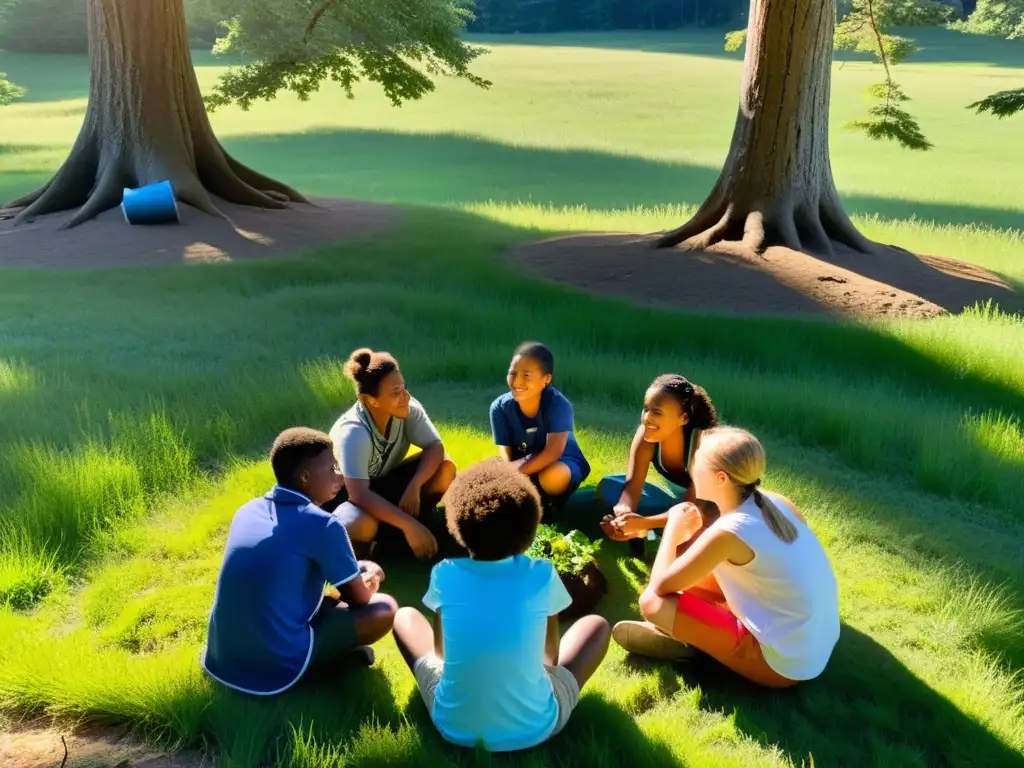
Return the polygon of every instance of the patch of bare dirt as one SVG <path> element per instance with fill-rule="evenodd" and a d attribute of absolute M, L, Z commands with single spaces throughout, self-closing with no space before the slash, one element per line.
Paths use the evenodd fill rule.
<path fill-rule="evenodd" d="M 312 204 L 295 204 L 286 210 L 267 210 L 234 205 L 218 199 L 217 204 L 229 219 L 213 217 L 185 205 L 179 205 L 181 223 L 155 226 L 131 226 L 126 223 L 119 208 L 109 210 L 95 219 L 68 230 L 59 229 L 71 214 L 65 213 L 42 217 L 16 226 L 11 218 L 0 220 L 0 266 L 73 268 L 146 266 L 277 257 L 308 247 L 386 233 L 397 225 L 400 213 L 392 206 L 340 199 L 321 198 L 312 200 Z"/>
<path fill-rule="evenodd" d="M 955 311 L 991 299 L 1006 311 L 1024 312 L 1024 291 L 986 269 L 951 259 L 913 254 L 896 248 L 872 256 L 841 249 L 828 260 L 785 248 L 770 248 L 762 255 L 718 247 L 702 253 L 653 248 L 654 236 L 613 233 L 597 233 L 553 238 L 516 247 L 506 254 L 510 263 L 541 279 L 646 305 L 682 309 L 766 315 L 808 315 L 842 317 L 933 316 Z"/>
<path fill-rule="evenodd" d="M 187 751 L 169 755 L 157 752 L 131 736 L 123 729 L 93 727 L 75 730 L 69 729 L 63 730 L 42 723 L 0 731 L 0 765 L 4 768 L 59 768 L 63 765 L 67 768 L 213 768 L 213 762 L 198 752 Z"/>

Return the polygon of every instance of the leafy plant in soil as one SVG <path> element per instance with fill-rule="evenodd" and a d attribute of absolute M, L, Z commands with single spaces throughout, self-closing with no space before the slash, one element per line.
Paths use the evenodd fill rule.
<path fill-rule="evenodd" d="M 548 559 L 552 562 L 572 600 L 571 605 L 559 615 L 568 618 L 578 617 L 592 612 L 600 600 L 608 591 L 607 579 L 600 570 L 596 555 L 600 547 L 600 540 L 593 541 L 576 529 L 563 536 L 551 526 L 541 524 L 533 543 L 527 553 L 531 557 Z"/>

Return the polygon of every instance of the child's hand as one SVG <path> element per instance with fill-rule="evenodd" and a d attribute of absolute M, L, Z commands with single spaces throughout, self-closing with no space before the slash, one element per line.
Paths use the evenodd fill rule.
<path fill-rule="evenodd" d="M 624 540 L 636 538 L 641 538 L 647 533 L 648 529 L 647 521 L 644 516 L 631 512 L 615 517 L 611 522 L 612 526 Z"/>
<path fill-rule="evenodd" d="M 404 532 L 407 542 L 417 558 L 428 558 L 432 557 L 436 554 L 438 547 L 436 539 L 430 531 L 422 524 L 414 520 L 412 523 Z"/>
<path fill-rule="evenodd" d="M 613 509 L 614 515 L 617 517 L 624 516 L 633 513 L 633 510 L 630 505 L 622 503 L 617 503 Z"/>
<path fill-rule="evenodd" d="M 613 515 L 605 515 L 600 522 L 600 527 L 603 533 L 609 538 L 615 541 L 624 541 L 618 529 L 612 524 L 616 517 Z"/>
<path fill-rule="evenodd" d="M 398 506 L 407 514 L 414 518 L 418 518 L 420 513 L 421 501 L 421 488 L 414 483 L 410 483 L 404 492 L 399 502 Z"/>
<path fill-rule="evenodd" d="M 360 569 L 363 581 L 371 593 L 376 593 L 379 589 L 385 577 L 383 570 L 379 565 L 370 561 L 359 561 Z"/>
<path fill-rule="evenodd" d="M 668 520 L 665 530 L 664 539 L 680 544 L 692 538 L 703 526 L 703 517 L 698 507 L 688 501 L 670 508 L 668 515 Z"/>

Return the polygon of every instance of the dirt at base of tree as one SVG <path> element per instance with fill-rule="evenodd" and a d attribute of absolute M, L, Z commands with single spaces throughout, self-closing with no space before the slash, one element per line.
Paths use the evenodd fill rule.
<path fill-rule="evenodd" d="M 688 310 L 767 315 L 855 317 L 927 317 L 953 312 L 991 299 L 1005 311 L 1024 312 L 1024 292 L 988 270 L 952 259 L 912 254 L 896 248 L 874 256 L 840 250 L 828 260 L 785 248 L 769 248 L 762 256 L 720 246 L 699 253 L 673 249 L 655 249 L 653 236 L 615 233 L 597 233 L 553 238 L 516 247 L 507 252 L 507 261 L 535 277 L 594 293 L 622 298 L 644 305 Z"/>
<path fill-rule="evenodd" d="M 42 723 L 0 731 L 0 765 L 4 768 L 58 768 L 64 759 L 65 747 L 61 740 L 62 735 L 67 745 L 67 761 L 64 768 L 187 768 L 211 768 L 214 764 L 199 752 L 187 751 L 170 755 L 161 753 L 130 736 L 124 729 L 95 727 L 80 729 L 62 729 Z"/>
<path fill-rule="evenodd" d="M 239 206 L 217 200 L 218 207 L 229 219 L 211 216 L 185 205 L 179 205 L 181 223 L 151 226 L 132 226 L 127 224 L 119 208 L 109 210 L 95 219 L 68 230 L 59 229 L 71 213 L 55 214 L 17 225 L 10 219 L 0 220 L 0 266 L 72 268 L 149 266 L 276 257 L 308 247 L 386 233 L 397 225 L 401 213 L 392 206 L 340 199 L 314 199 L 310 205 L 296 203 L 281 211 Z"/>

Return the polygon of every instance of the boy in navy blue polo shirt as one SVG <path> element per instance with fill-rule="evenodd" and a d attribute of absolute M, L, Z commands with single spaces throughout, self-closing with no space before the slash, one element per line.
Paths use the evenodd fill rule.
<path fill-rule="evenodd" d="M 537 342 L 524 342 L 515 351 L 506 377 L 510 391 L 496 398 L 489 409 L 492 435 L 502 457 L 531 479 L 541 492 L 546 506 L 561 506 L 589 475 L 590 467 L 574 436 L 574 411 L 571 402 L 553 386 L 554 360 L 549 347 Z"/>
<path fill-rule="evenodd" d="M 236 690 L 255 695 L 273 695 L 285 691 L 306 675 L 330 671 L 349 652 L 377 641 L 391 631 L 397 606 L 392 598 L 377 591 L 385 574 L 375 563 L 357 561 L 343 524 L 318 506 L 335 497 L 343 483 L 334 459 L 332 440 L 327 434 L 306 428 L 293 428 L 280 433 L 269 455 L 277 483 L 269 493 L 244 505 L 233 518 L 216 589 L 202 665 L 215 680 Z M 363 663 L 373 663 L 372 650 L 363 647 L 360 655 Z M 325 584 L 329 584 L 337 598 L 325 596 Z"/>

